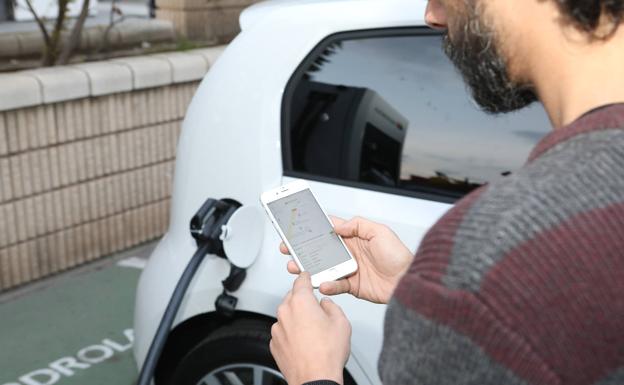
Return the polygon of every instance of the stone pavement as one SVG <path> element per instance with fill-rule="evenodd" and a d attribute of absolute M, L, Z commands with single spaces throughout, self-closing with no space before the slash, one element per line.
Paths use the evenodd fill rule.
<path fill-rule="evenodd" d="M 137 372 L 132 353 L 133 330 L 132 326 L 135 288 L 143 265 L 155 244 L 151 243 L 67 273 L 0 295 L 0 384 L 7 385 L 109 385 L 130 385 L 135 383 Z"/>

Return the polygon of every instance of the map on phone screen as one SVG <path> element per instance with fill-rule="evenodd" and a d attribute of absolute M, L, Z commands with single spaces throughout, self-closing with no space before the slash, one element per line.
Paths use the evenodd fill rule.
<path fill-rule="evenodd" d="M 315 274 L 347 261 L 350 257 L 310 190 L 306 189 L 267 204 L 283 233 L 306 271 Z"/>

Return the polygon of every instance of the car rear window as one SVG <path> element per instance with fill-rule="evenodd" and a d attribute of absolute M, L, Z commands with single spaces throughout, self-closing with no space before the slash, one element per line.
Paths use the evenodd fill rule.
<path fill-rule="evenodd" d="M 473 102 L 460 76 L 442 51 L 442 36 L 428 29 L 415 28 L 340 34 L 325 39 L 306 59 L 292 77 L 286 89 L 283 105 L 282 131 L 284 172 L 289 175 L 443 201 L 453 201 L 485 183 L 513 172 L 523 165 L 536 142 L 548 132 L 550 126 L 543 108 L 537 104 L 518 112 L 497 116 L 485 114 Z"/>

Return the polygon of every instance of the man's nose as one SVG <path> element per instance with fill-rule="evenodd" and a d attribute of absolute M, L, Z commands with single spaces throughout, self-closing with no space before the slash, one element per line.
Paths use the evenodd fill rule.
<path fill-rule="evenodd" d="M 425 21 L 431 28 L 444 30 L 447 29 L 447 16 L 445 6 L 438 0 L 429 0 L 426 8 L 425 17 Z"/>

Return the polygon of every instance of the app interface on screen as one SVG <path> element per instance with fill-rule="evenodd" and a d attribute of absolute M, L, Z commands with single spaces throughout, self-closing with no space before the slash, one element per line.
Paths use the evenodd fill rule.
<path fill-rule="evenodd" d="M 267 204 L 283 233 L 294 250 L 305 270 L 315 274 L 351 259 L 349 255 L 309 189 L 307 189 Z"/>

